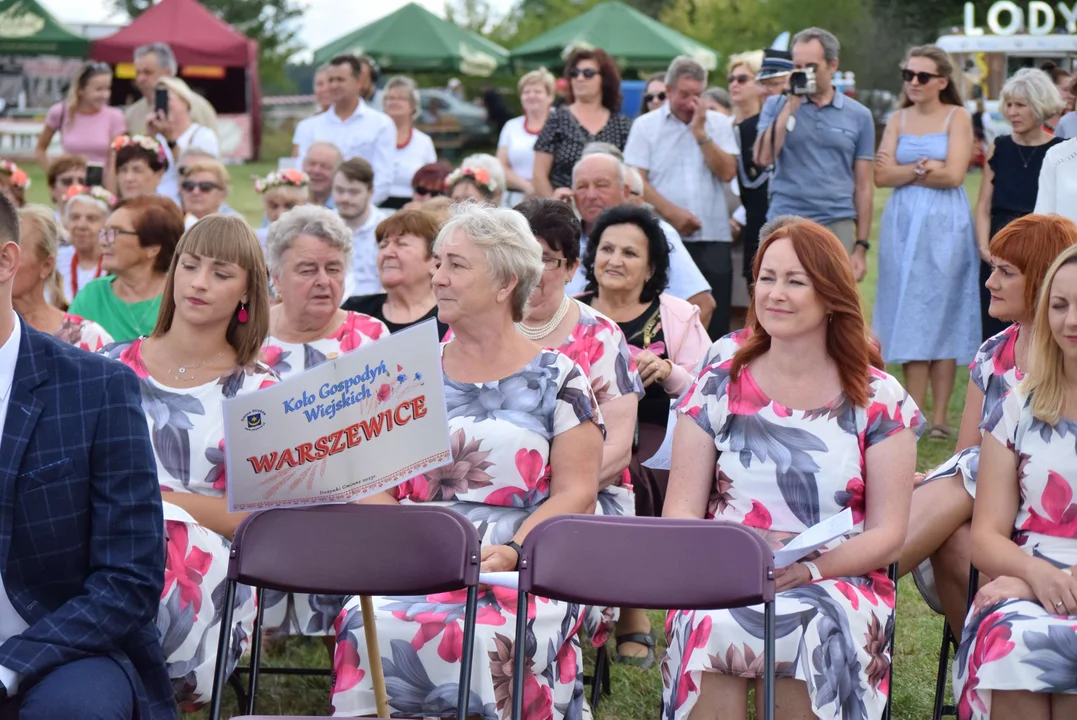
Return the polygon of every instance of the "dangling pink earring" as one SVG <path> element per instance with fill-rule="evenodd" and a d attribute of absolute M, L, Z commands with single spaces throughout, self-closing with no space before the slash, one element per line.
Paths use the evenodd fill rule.
<path fill-rule="evenodd" d="M 240 308 L 238 312 L 237 317 L 239 323 L 244 324 L 248 321 L 248 313 L 245 304 L 241 303 Z"/>

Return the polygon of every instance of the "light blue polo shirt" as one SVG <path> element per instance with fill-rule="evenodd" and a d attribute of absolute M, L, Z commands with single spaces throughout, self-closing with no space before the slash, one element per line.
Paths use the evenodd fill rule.
<path fill-rule="evenodd" d="M 783 215 L 800 215 L 825 225 L 841 220 L 856 218 L 854 199 L 854 161 L 860 159 L 873 160 L 875 149 L 874 121 L 871 113 L 865 106 L 840 93 L 836 93 L 832 102 L 826 106 L 818 107 L 806 99 L 795 114 L 795 130 L 788 132 L 778 156 L 775 171 L 769 185 L 770 201 L 767 219 Z M 784 95 L 767 99 L 760 116 L 759 135 L 773 123 L 787 99 Z"/>

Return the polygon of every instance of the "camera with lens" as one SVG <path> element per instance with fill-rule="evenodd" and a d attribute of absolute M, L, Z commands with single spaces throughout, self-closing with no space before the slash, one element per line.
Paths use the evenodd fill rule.
<path fill-rule="evenodd" d="M 815 74 L 815 69 L 812 67 L 808 67 L 801 70 L 797 70 L 791 73 L 789 77 L 789 90 L 793 95 L 802 96 L 808 96 L 816 94 L 818 90 Z"/>

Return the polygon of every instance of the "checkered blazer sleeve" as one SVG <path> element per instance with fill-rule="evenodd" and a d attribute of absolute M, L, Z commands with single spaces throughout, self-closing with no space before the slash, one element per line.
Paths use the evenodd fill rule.
<path fill-rule="evenodd" d="M 101 408 L 86 408 L 82 419 L 73 416 L 70 422 L 94 422 L 87 436 L 93 439 L 89 454 L 90 535 L 87 550 L 88 575 L 81 593 L 0 646 L 0 664 L 24 675 L 39 677 L 58 665 L 82 658 L 114 652 L 155 617 L 164 582 L 164 535 L 161 496 L 147 423 L 141 407 L 140 386 L 134 372 L 118 363 L 111 363 L 95 381 L 105 384 L 103 394 L 86 393 L 101 398 Z M 80 392 L 63 381 L 57 383 L 55 403 L 64 402 L 60 395 Z"/>

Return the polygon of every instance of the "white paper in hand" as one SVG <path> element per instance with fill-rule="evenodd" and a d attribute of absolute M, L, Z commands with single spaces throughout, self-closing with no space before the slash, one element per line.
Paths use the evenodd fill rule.
<path fill-rule="evenodd" d="M 515 571 L 507 572 L 480 572 L 480 576 L 479 580 L 481 584 L 505 588 L 513 590 L 518 590 L 519 582 L 519 573 Z"/>
<path fill-rule="evenodd" d="M 852 532 L 854 526 L 851 508 L 847 508 L 841 512 L 821 522 L 805 531 L 784 547 L 774 552 L 775 568 L 781 568 L 786 567 L 796 562 L 807 555 L 841 536 Z"/>
<path fill-rule="evenodd" d="M 675 401 L 671 405 L 667 426 L 666 434 L 661 445 L 651 458 L 645 460 L 641 463 L 645 467 L 656 470 L 670 470 L 672 456 L 673 438 L 677 417 L 677 413 L 673 408 Z"/>

